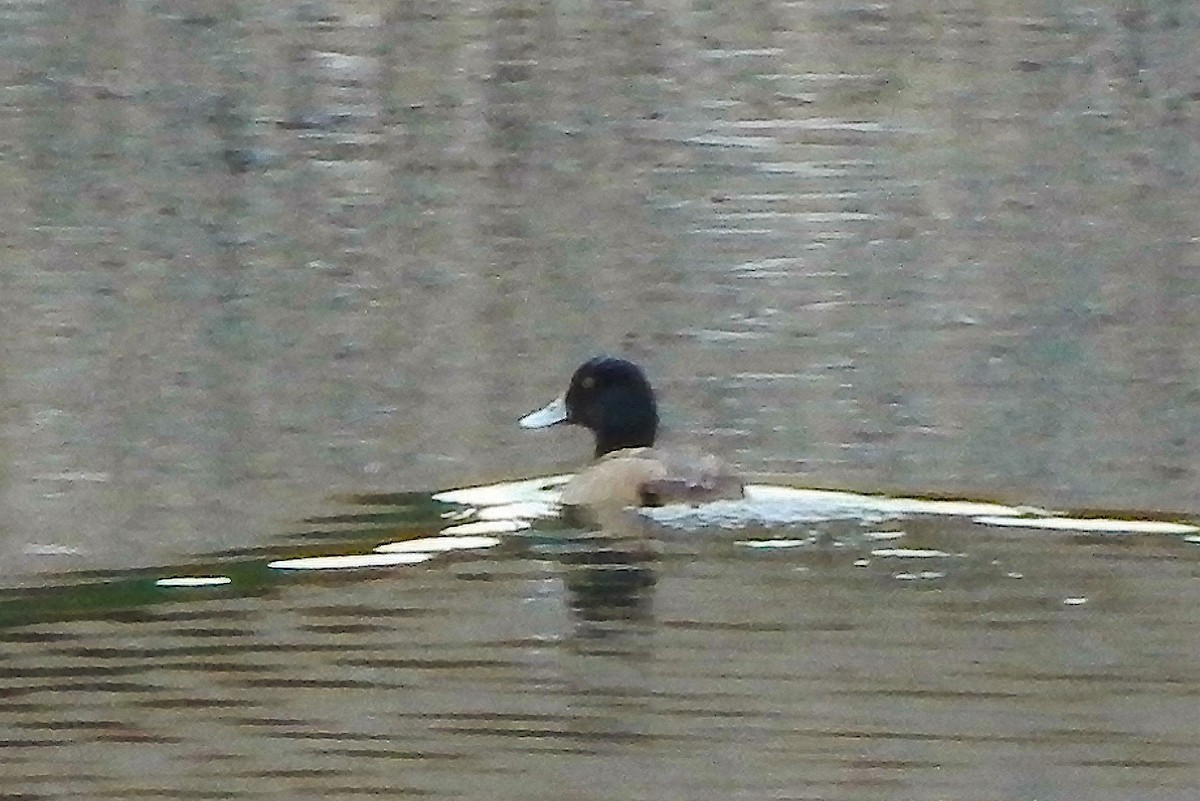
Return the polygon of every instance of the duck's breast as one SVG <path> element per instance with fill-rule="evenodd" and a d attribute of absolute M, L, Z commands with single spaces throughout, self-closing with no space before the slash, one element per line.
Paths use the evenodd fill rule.
<path fill-rule="evenodd" d="M 569 505 L 640 505 L 642 501 L 642 488 L 649 482 L 664 479 L 667 474 L 666 468 L 652 448 L 631 448 L 612 452 L 602 457 L 593 464 L 576 475 L 563 489 L 562 502 Z"/>
<path fill-rule="evenodd" d="M 698 452 L 668 453 L 652 448 L 635 448 L 616 451 L 606 455 L 573 478 L 563 490 L 562 503 L 570 505 L 622 505 L 656 506 L 671 503 L 700 503 L 723 499 L 743 498 L 743 483 L 723 461 L 714 456 Z"/>

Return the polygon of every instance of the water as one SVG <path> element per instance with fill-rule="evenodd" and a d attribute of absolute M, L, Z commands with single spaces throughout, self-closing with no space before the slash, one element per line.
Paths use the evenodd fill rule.
<path fill-rule="evenodd" d="M 778 531 L 685 530 L 637 518 L 599 538 L 565 530 L 553 516 L 499 538 L 441 536 L 467 549 L 445 549 L 417 565 L 345 570 L 285 570 L 295 562 L 231 553 L 186 572 L 227 578 L 228 584 L 193 589 L 155 586 L 162 573 L 100 577 L 76 587 L 12 593 L 1 602 L 6 789 L 20 797 L 347 797 L 391 793 L 440 797 L 547 798 L 777 797 L 786 798 L 1186 798 L 1195 792 L 1200 749 L 1192 674 L 1200 630 L 1189 610 L 1197 600 L 1196 545 L 1176 535 L 1050 534 L 974 523 L 983 508 L 933 515 L 901 515 L 887 499 L 823 497 L 793 505 L 805 519 L 786 538 Z M 360 499 L 356 509 L 312 523 L 279 553 L 367 554 L 381 542 L 413 539 L 474 508 L 392 496 Z"/>
<path fill-rule="evenodd" d="M 513 421 L 562 389 L 575 364 L 602 349 L 643 362 L 660 391 L 669 436 L 721 452 L 755 480 L 1196 520 L 1198 286 L 1195 9 L 1187 2 L 810 3 L 534 3 L 88 4 L 84 12 L 36 2 L 0 5 L 3 340 L 0 344 L 0 598 L 3 645 L 0 788 L 16 797 L 350 797 L 372 793 L 495 798 L 1195 798 L 1196 545 L 1180 534 L 1111 536 L 983 525 L 965 516 L 881 520 L 860 514 L 697 534 L 657 526 L 605 544 L 544 519 L 489 548 L 448 552 L 416 564 L 335 573 L 268 569 L 271 560 L 352 553 L 442 529 L 436 489 L 575 470 L 590 448 L 579 432 L 524 433 Z M 212 588 L 156 587 L 160 577 L 228 576 Z"/>

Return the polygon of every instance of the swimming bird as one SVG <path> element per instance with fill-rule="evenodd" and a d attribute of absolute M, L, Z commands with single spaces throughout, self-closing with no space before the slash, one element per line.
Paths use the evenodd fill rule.
<path fill-rule="evenodd" d="M 543 428 L 564 423 L 582 426 L 594 432 L 596 461 L 573 477 L 563 489 L 562 503 L 576 506 L 656 506 L 672 503 L 702 503 L 715 500 L 743 498 L 743 483 L 719 458 L 693 450 L 671 452 L 654 447 L 659 423 L 655 395 L 643 371 L 630 361 L 610 356 L 597 356 L 578 366 L 565 393 L 543 408 L 522 417 L 518 424 L 526 428 Z"/>

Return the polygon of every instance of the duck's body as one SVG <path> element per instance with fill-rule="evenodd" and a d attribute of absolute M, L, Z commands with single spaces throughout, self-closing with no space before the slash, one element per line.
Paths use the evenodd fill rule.
<path fill-rule="evenodd" d="M 580 425 L 594 431 L 596 462 L 573 477 L 563 490 L 562 503 L 574 506 L 630 505 L 657 506 L 672 503 L 697 503 L 743 497 L 743 483 L 719 458 L 696 451 L 666 452 L 654 446 L 657 433 L 658 416 L 653 392 L 641 369 L 627 361 L 610 357 L 596 357 L 578 367 L 564 396 L 519 421 L 526 428 L 539 428 L 564 423 Z"/>

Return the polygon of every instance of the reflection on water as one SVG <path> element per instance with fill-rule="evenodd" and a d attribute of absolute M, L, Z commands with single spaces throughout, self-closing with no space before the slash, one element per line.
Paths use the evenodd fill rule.
<path fill-rule="evenodd" d="M 1199 794 L 1196 595 L 1197 369 L 1197 15 L 1188 3 L 781 2 L 670 4 L 591 2 L 195 4 L 0 4 L 2 236 L 0 374 L 0 584 L 0 794 L 17 798 L 438 798 L 1195 799 Z M 767 490 L 751 504 L 625 516 L 596 537 L 559 518 L 538 485 L 485 500 L 425 490 L 575 469 L 587 445 L 567 431 L 530 441 L 512 423 L 585 357 L 603 349 L 637 358 L 661 388 L 666 428 L 778 484 L 995 499 L 1049 509 L 1124 509 L 1136 523 L 979 503 L 951 511 L 934 501 Z"/>
<path fill-rule="evenodd" d="M 514 0 L 473 7 L 429 2 L 275 5 L 203 14 L 179 4 L 93 4 L 85 15 L 57 15 L 54 4 L 7 5 L 0 57 L 13 66 L 4 102 L 6 265 L 0 279 L 5 305 L 1 572 L 11 584 L 45 571 L 171 563 L 214 550 L 262 544 L 287 521 L 319 512 L 328 490 L 389 493 L 573 469 L 584 450 L 566 433 L 531 443 L 511 422 L 585 356 L 609 349 L 642 361 L 662 391 L 665 422 L 675 437 L 699 439 L 750 474 L 817 486 L 987 497 L 1048 507 L 1196 511 L 1196 371 L 1186 344 L 1196 340 L 1196 184 L 1195 15 L 1168 1 L 1134 11 L 1115 3 L 1005 6 L 956 0 L 932 9 L 816 2 L 674 7 L 607 2 L 564 7 Z"/>
<path fill-rule="evenodd" d="M 527 799 L 531 784 L 555 776 L 555 797 L 766 797 L 895 798 L 1082 797 L 1115 800 L 1154 786 L 1160 798 L 1189 798 L 1199 789 L 1200 721 L 1190 683 L 1200 632 L 1194 619 L 1196 546 L 1177 534 L 1114 533 L 1118 521 L 1089 521 L 1103 534 L 1029 532 L 975 522 L 979 504 L 933 502 L 752 487 L 776 505 L 791 494 L 800 528 L 680 529 L 629 510 L 624 527 L 595 532 L 569 529 L 546 509 L 507 527 L 490 510 L 530 510 L 535 499 L 550 503 L 561 478 L 446 492 L 455 502 L 410 496 L 363 496 L 265 553 L 216 555 L 206 564 L 167 569 L 173 578 L 223 575 L 225 584 L 162 586 L 153 572 L 108 575 L 71 586 L 9 592 L 1 601 L 6 790 L 31 797 L 249 797 L 281 792 L 335 798 L 387 793 Z M 352 557 L 420 557 L 409 564 L 349 563 Z M 489 524 L 494 535 L 436 532 Z M 295 559 L 315 559 L 311 570 L 283 570 Z"/>

